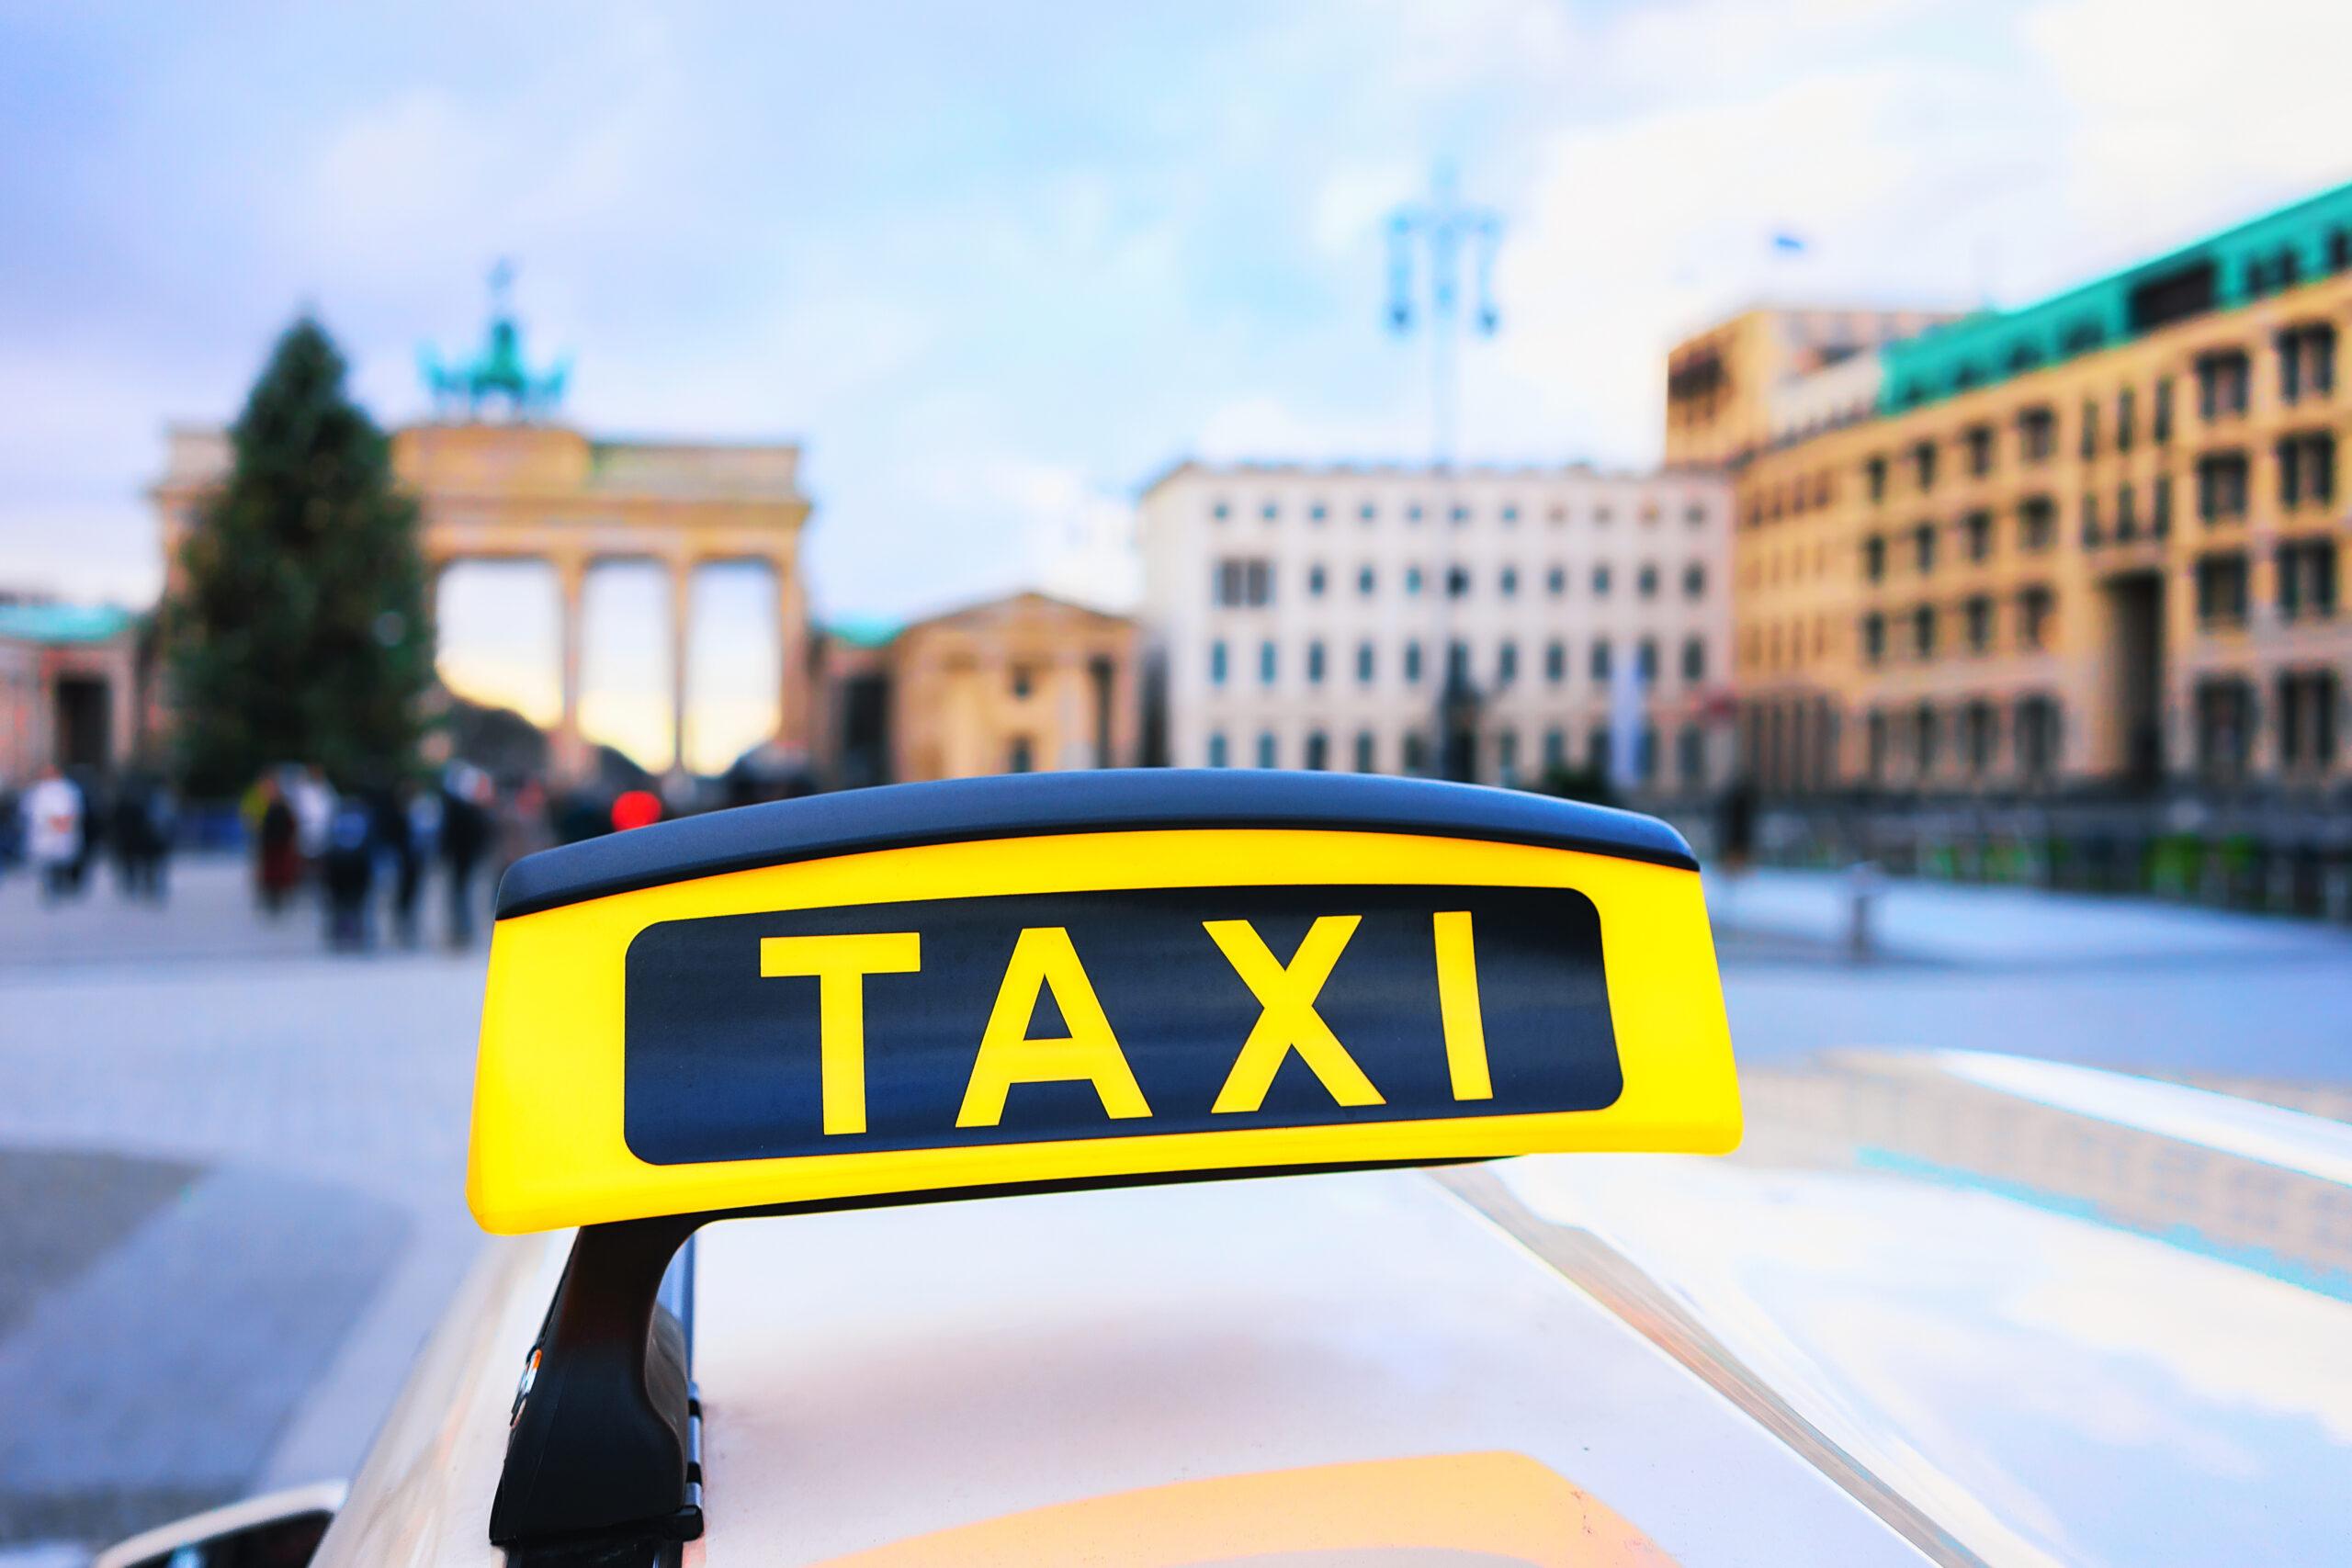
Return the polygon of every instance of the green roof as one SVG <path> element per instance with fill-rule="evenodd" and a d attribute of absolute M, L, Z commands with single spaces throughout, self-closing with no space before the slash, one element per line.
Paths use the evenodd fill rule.
<path fill-rule="evenodd" d="M 879 648 L 892 641 L 902 628 L 902 623 L 887 617 L 865 616 L 846 618 L 829 622 L 824 626 L 825 633 L 856 648 Z"/>
<path fill-rule="evenodd" d="M 1982 312 L 1883 347 L 1880 412 L 1895 413 L 2145 335 L 2175 321 L 2211 311 L 2231 310 L 2298 282 L 2352 268 L 2352 184 L 2346 184 L 2028 307 L 2010 311 Z"/>
<path fill-rule="evenodd" d="M 46 644 L 99 643 L 113 639 L 130 626 L 135 618 L 130 612 L 112 606 L 91 606 L 40 603 L 36 604 L 0 604 L 0 637 Z"/>

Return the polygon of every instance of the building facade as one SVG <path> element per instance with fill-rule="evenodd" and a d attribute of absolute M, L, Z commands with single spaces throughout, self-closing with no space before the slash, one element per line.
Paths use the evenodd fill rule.
<path fill-rule="evenodd" d="M 1664 457 L 1667 467 L 1736 465 L 1796 430 L 1833 424 L 1856 405 L 1867 410 L 1879 391 L 1871 352 L 1883 344 L 1918 334 L 1951 318 L 1950 312 L 1916 310 L 1758 307 L 1747 310 L 1675 345 L 1668 356 Z M 1851 363 L 1852 367 L 1823 380 L 1815 377 Z"/>
<path fill-rule="evenodd" d="M 1215 466 L 1186 462 L 1148 486 L 1139 504 L 1152 753 L 1173 765 L 1277 767 L 1430 774 L 1523 785 L 1557 772 L 1611 773 L 1637 793 L 1703 793 L 1723 776 L 1728 645 L 1728 488 L 1713 473 L 1607 474 L 1588 468 Z"/>
<path fill-rule="evenodd" d="M 86 773 L 106 774 L 136 760 L 142 736 L 141 709 L 146 671 L 137 618 L 119 608 L 67 605 L 46 599 L 0 596 L 0 788 L 21 788 L 50 766 Z"/>
<path fill-rule="evenodd" d="M 836 787 L 1007 773 L 1136 765 L 1140 760 L 1136 627 L 1128 618 L 1031 591 L 968 605 L 888 630 L 868 626 L 832 628 L 822 640 L 819 755 L 824 781 Z"/>
<path fill-rule="evenodd" d="M 807 604 L 797 547 L 812 507 L 797 485 L 799 449 L 792 445 L 717 445 L 600 441 L 560 424 L 507 420 L 473 420 L 401 428 L 391 440 L 397 480 L 421 503 L 423 552 L 435 572 L 463 559 L 542 560 L 553 570 L 559 604 L 560 707 L 550 739 L 556 772 L 567 779 L 585 777 L 592 752 L 580 727 L 584 584 L 590 569 L 607 560 L 650 560 L 664 568 L 670 579 L 673 745 L 683 760 L 693 581 L 700 566 L 746 559 L 766 564 L 774 576 L 779 643 L 777 752 L 789 761 L 806 761 L 810 720 Z M 199 523 L 205 500 L 227 479 L 232 457 L 228 435 L 217 428 L 181 428 L 171 431 L 164 475 L 153 489 L 169 585 L 176 585 L 182 538 Z"/>
<path fill-rule="evenodd" d="M 1911 794 L 2264 789 L 2324 793 L 2347 781 L 2343 730 L 2352 628 L 2341 613 L 2347 513 L 2336 464 L 2352 416 L 2335 364 L 2339 336 L 2352 322 L 2352 187 L 2348 186 L 2023 310 L 1982 314 L 1877 351 L 1878 400 L 1864 415 L 1808 423 L 1787 412 L 1815 392 L 1784 386 L 1777 436 L 1749 448 L 1741 431 L 1696 432 L 1690 448 L 1729 451 L 1738 509 L 1732 562 L 1742 766 L 1769 791 L 1788 796 L 1860 789 Z M 1669 433 L 1692 419 L 1669 400 Z"/>

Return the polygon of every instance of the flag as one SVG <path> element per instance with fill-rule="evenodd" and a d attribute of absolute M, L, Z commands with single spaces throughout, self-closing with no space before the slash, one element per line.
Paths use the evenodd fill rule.
<path fill-rule="evenodd" d="M 1775 231 L 1770 237 L 1771 247 L 1776 254 L 1801 254 L 1808 249 L 1808 243 L 1802 236 L 1784 231 Z"/>

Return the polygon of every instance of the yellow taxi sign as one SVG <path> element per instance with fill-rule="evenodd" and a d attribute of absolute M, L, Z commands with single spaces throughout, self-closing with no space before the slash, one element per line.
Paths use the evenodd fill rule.
<path fill-rule="evenodd" d="M 1157 773 L 1058 775 L 869 791 L 723 814 L 532 857 L 503 886 L 478 1071 L 469 1199 L 493 1231 L 1056 1185 L 1581 1149 L 1723 1151 L 1739 1137 L 1736 1086 L 1696 864 L 1672 831 L 1647 819 L 1526 795 L 1408 781 L 1303 775 Z"/>

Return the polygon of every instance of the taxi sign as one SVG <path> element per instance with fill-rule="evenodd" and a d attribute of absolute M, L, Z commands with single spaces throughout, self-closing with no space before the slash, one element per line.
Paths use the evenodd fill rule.
<path fill-rule="evenodd" d="M 502 884 L 478 1067 L 469 1190 L 474 1213 L 494 1231 L 1124 1181 L 1589 1149 L 1724 1152 L 1738 1142 L 1738 1099 L 1698 867 L 1678 834 L 1652 819 L 1514 792 L 1362 776 L 1156 771 L 1024 776 L 854 792 L 691 818 L 526 857 Z"/>

